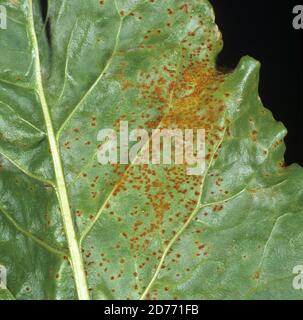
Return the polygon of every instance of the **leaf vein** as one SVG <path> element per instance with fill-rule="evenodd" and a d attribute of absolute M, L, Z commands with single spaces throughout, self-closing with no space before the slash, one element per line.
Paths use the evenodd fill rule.
<path fill-rule="evenodd" d="M 11 216 L 10 214 L 5 211 L 1 206 L 0 209 L 0 213 L 1 211 L 3 215 L 16 229 L 25 236 L 31 239 L 45 249 L 50 252 L 54 254 L 58 255 L 62 257 L 64 256 L 68 256 L 68 254 L 56 248 L 45 242 L 30 232 L 21 227 Z"/>

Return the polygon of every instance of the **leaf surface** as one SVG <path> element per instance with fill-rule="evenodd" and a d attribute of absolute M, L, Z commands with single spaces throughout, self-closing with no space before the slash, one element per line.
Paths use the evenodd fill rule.
<path fill-rule="evenodd" d="M 216 58 L 222 47 L 221 35 L 215 23 L 213 11 L 207 0 L 177 0 L 49 1 L 48 16 L 50 27 L 49 40 L 37 0 L 1 0 L 8 13 L 8 30 L 0 30 L 1 59 L 0 65 L 0 264 L 7 268 L 9 290 L 0 292 L 0 298 L 35 299 L 302 299 L 302 291 L 293 289 L 293 268 L 303 263 L 302 168 L 296 165 L 285 167 L 283 161 L 285 128 L 274 120 L 270 112 L 263 107 L 258 95 L 259 63 L 250 57 L 244 57 L 233 72 L 223 73 L 216 68 Z M 150 131 L 157 128 L 206 129 L 206 170 L 203 176 L 188 176 L 186 165 L 100 165 L 97 160 L 99 130 L 106 128 L 118 130 L 120 121 L 128 121 L 130 129 L 144 128 Z"/>

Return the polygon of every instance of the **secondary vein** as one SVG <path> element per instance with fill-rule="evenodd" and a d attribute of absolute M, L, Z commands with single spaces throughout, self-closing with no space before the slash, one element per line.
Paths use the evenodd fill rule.
<path fill-rule="evenodd" d="M 50 245 L 28 231 L 22 228 L 3 208 L 0 208 L 0 212 L 2 212 L 3 216 L 21 233 L 31 239 L 45 249 L 61 257 L 66 256 L 66 253 Z"/>
<path fill-rule="evenodd" d="M 199 204 L 202 197 L 204 187 L 204 183 L 208 172 L 212 165 L 214 158 L 214 156 L 218 150 L 224 139 L 226 130 L 225 130 L 222 135 L 221 139 L 218 143 L 212 155 L 210 162 L 206 171 L 204 174 L 203 180 L 201 185 L 201 189 L 200 198 L 195 209 L 184 224 L 171 240 L 164 251 L 156 270 L 151 280 L 143 293 L 140 298 L 140 300 L 144 300 L 157 278 L 162 268 L 165 259 L 171 248 L 177 240 L 181 235 L 187 228 L 200 209 L 200 204 Z"/>
<path fill-rule="evenodd" d="M 100 81 L 103 77 L 106 72 L 109 68 L 116 53 L 119 44 L 119 40 L 123 22 L 123 18 L 121 16 L 116 38 L 115 45 L 113 49 L 113 51 L 104 68 L 97 79 L 95 81 L 79 102 L 74 108 L 70 114 L 67 117 L 59 129 L 57 133 L 57 141 L 59 141 L 60 136 L 63 130 L 67 124 L 72 118 L 82 104 L 95 88 Z"/>

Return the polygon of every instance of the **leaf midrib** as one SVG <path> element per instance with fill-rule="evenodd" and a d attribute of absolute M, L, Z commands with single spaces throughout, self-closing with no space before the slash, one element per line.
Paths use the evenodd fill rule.
<path fill-rule="evenodd" d="M 35 90 L 40 100 L 46 127 L 54 167 L 56 182 L 55 188 L 61 211 L 61 214 L 68 245 L 70 253 L 70 260 L 73 272 L 76 287 L 79 299 L 82 300 L 88 300 L 90 299 L 83 261 L 78 241 L 75 230 L 70 207 L 61 158 L 49 110 L 44 91 L 42 79 L 42 73 L 39 53 L 39 49 L 37 37 L 35 29 L 34 21 L 32 0 L 28 0 L 28 17 L 29 35 L 33 49 L 34 59 L 34 73 L 36 82 L 36 86 Z"/>

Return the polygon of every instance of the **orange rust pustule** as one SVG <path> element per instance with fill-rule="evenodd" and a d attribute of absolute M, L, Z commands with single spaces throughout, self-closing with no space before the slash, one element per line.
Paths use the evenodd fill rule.
<path fill-rule="evenodd" d="M 172 106 L 162 120 L 163 127 L 168 128 L 172 126 L 182 129 L 195 129 L 199 128 L 210 129 L 217 121 L 224 111 L 225 109 L 224 104 L 220 101 L 214 98 L 213 95 L 219 87 L 214 84 L 223 81 L 224 75 L 214 70 L 205 71 L 205 67 L 203 63 L 195 63 L 183 71 L 181 78 L 178 82 L 171 85 L 173 92 Z"/>
<path fill-rule="evenodd" d="M 224 79 L 224 75 L 212 69 L 207 69 L 204 62 L 191 63 L 183 69 L 178 77 L 167 65 L 164 71 L 168 73 L 168 78 L 159 75 L 158 79 L 146 76 L 147 81 L 143 83 L 132 83 L 128 80 L 122 80 L 124 91 L 135 89 L 139 91 L 139 95 L 144 101 L 148 101 L 152 108 L 156 108 L 158 112 L 158 117 L 149 120 L 148 111 L 142 111 L 141 115 L 146 127 L 152 129 L 158 128 L 199 129 L 205 129 L 208 147 L 206 161 L 210 161 L 221 138 L 224 127 L 220 124 L 225 110 L 225 105 L 215 94 Z M 141 194 L 145 202 L 144 207 L 148 209 L 145 218 L 137 213 L 131 228 L 124 231 L 123 236 L 129 243 L 130 249 L 137 255 L 150 246 L 152 240 L 156 235 L 160 234 L 164 244 L 168 243 L 196 208 L 201 195 L 202 176 L 188 176 L 187 171 L 187 164 L 182 165 L 173 165 L 157 168 L 148 165 L 134 166 L 129 166 L 120 173 L 121 178 L 113 193 L 114 198 L 119 197 L 120 194 L 132 189 Z M 172 203 L 178 204 L 178 211 L 173 207 Z M 162 252 L 157 252 L 157 256 L 161 257 Z M 138 268 L 144 268 L 144 262 Z M 118 174 L 119 169 L 115 166 L 115 170 Z M 170 228 L 166 229 L 169 224 Z"/>

